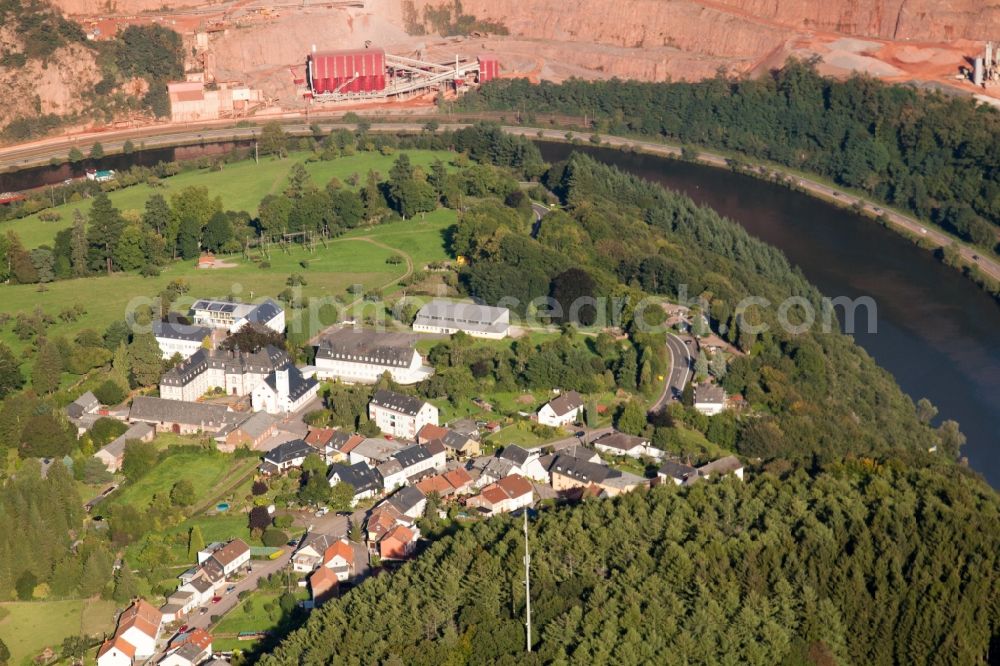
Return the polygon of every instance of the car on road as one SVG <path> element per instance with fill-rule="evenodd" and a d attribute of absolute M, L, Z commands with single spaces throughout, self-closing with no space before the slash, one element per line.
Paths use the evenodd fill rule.
<path fill-rule="evenodd" d="M 972 258 L 975 261 L 979 261 L 980 259 L 979 255 L 978 254 L 974 254 L 973 253 Z"/>
<path fill-rule="evenodd" d="M 181 626 L 180 626 L 177 631 L 178 634 L 182 634 L 188 630 L 189 626 L 189 625 L 185 624 Z"/>
<path fill-rule="evenodd" d="M 213 596 L 211 600 L 211 603 L 215 604 L 220 602 L 222 599 L 222 597 L 217 595 L 218 596 Z"/>
<path fill-rule="evenodd" d="M 228 594 L 232 592 L 236 589 L 236 585 L 230 585 L 226 588 L 225 593 Z"/>
<path fill-rule="evenodd" d="M 920 233 L 923 234 L 927 234 L 927 232 L 926 228 L 922 227 L 920 227 Z"/>
<path fill-rule="evenodd" d="M 208 608 L 206 607 L 201 607 L 199 610 L 199 614 L 202 615 L 206 614 L 208 612 Z"/>

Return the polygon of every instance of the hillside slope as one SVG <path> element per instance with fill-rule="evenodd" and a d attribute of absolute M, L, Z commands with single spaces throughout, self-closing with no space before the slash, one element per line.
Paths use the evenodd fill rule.
<path fill-rule="evenodd" d="M 801 472 L 782 479 L 765 473 L 744 484 L 731 479 L 680 491 L 672 486 L 543 513 L 531 526 L 532 565 L 533 655 L 524 654 L 523 540 L 518 521 L 507 518 L 489 520 L 436 542 L 397 573 L 372 579 L 322 608 L 260 663 L 265 665 L 343 663 L 424 664 L 692 664 L 703 663 L 802 664 L 982 663 L 998 624 L 1000 528 L 997 497 L 984 485 L 962 475 L 955 468 L 903 472 L 893 465 L 836 465 L 812 478 Z"/>

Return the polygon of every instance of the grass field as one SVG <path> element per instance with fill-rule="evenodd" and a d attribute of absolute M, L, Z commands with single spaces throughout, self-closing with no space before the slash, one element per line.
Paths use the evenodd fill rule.
<path fill-rule="evenodd" d="M 116 606 L 113 602 L 98 599 L 80 600 L 17 602 L 0 604 L 0 615 L 0 635 L 11 652 L 10 665 L 15 666 L 28 662 L 46 647 L 51 647 L 58 651 L 63 639 L 69 636 L 82 634 L 95 635 L 111 630 L 114 625 Z"/>
<path fill-rule="evenodd" d="M 231 456 L 221 455 L 210 455 L 194 452 L 181 452 L 172 454 L 162 460 L 149 472 L 133 484 L 128 485 L 111 499 L 111 503 L 132 505 L 138 508 L 148 507 L 155 494 L 167 499 L 173 485 L 182 478 L 192 482 L 198 502 L 228 478 L 233 467 L 234 460 Z"/>
<path fill-rule="evenodd" d="M 398 156 L 364 152 L 326 162 L 305 162 L 312 153 L 297 152 L 282 160 L 266 158 L 256 164 L 251 160 L 225 165 L 221 171 L 199 170 L 188 171 L 162 180 L 162 187 L 153 188 L 144 184 L 122 189 L 109 194 L 113 204 L 121 210 L 142 210 L 148 197 L 155 192 L 161 193 L 169 200 L 171 194 L 190 186 L 205 186 L 212 197 L 220 196 L 226 210 L 244 210 L 255 216 L 259 202 L 268 194 L 282 191 L 286 185 L 288 173 L 294 163 L 303 163 L 317 186 L 325 186 L 334 176 L 347 186 L 346 180 L 354 174 L 358 175 L 362 185 L 368 171 L 373 170 L 385 176 Z M 55 207 L 49 210 L 59 213 L 62 218 L 54 223 L 39 220 L 37 214 L 21 219 L 0 223 L 0 234 L 11 230 L 18 234 L 27 249 L 51 242 L 59 230 L 71 226 L 74 212 L 78 209 L 86 216 L 91 206 L 90 199 Z M 450 165 L 452 154 L 441 151 L 412 150 L 406 152 L 414 166 L 427 167 L 437 158 Z"/>

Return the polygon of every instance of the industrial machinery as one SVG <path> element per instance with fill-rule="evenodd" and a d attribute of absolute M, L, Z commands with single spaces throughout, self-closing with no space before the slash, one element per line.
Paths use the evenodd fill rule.
<path fill-rule="evenodd" d="M 987 42 L 983 55 L 976 57 L 973 62 L 972 76 L 972 80 L 975 85 L 983 87 L 1000 84 L 1000 43 Z"/>
<path fill-rule="evenodd" d="M 314 46 L 306 61 L 306 82 L 309 96 L 318 101 L 350 101 L 378 99 L 437 90 L 451 89 L 460 91 L 472 85 L 483 83 L 497 77 L 500 71 L 499 63 L 493 56 L 480 56 L 473 59 L 456 56 L 454 62 L 434 62 L 389 54 L 380 48 L 369 48 L 318 52 Z"/>

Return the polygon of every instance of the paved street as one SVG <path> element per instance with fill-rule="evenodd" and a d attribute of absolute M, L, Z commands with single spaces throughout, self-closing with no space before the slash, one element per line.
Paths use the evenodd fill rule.
<path fill-rule="evenodd" d="M 671 400 L 679 400 L 692 371 L 692 357 L 687 345 L 682 339 L 672 333 L 667 333 L 667 346 L 671 359 L 670 369 L 665 379 L 663 391 L 657 401 L 652 407 L 650 411 L 657 411 L 663 408 Z"/>

